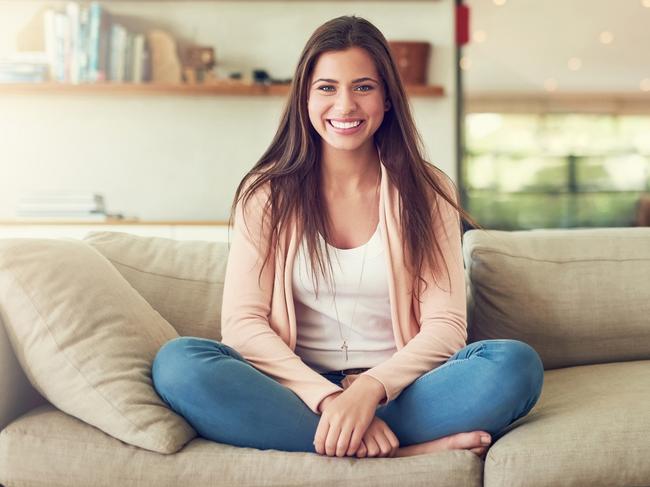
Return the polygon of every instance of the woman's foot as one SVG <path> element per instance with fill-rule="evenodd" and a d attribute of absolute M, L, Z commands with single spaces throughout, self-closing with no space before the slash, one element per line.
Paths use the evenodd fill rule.
<path fill-rule="evenodd" d="M 483 459 L 491 442 L 491 436 L 486 431 L 478 431 L 458 433 L 427 442 L 422 443 L 399 448 L 393 457 L 400 457 L 418 455 L 448 450 L 461 449 L 467 449 Z M 490 443 L 486 444 L 482 443 L 482 437 L 488 436 Z"/>

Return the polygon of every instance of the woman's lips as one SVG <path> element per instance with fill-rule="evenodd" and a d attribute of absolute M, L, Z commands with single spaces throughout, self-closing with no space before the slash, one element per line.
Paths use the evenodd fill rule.
<path fill-rule="evenodd" d="M 359 131 L 365 122 L 364 120 L 361 120 L 361 123 L 355 127 L 350 128 L 346 129 L 338 128 L 333 125 L 332 126 L 331 120 L 328 119 L 327 122 L 331 130 L 338 134 L 346 135 L 350 135 L 355 133 Z"/>

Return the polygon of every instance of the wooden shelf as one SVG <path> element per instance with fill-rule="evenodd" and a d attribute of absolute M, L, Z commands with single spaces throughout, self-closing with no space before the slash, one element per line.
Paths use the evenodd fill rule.
<path fill-rule="evenodd" d="M 190 96 L 218 96 L 223 95 L 234 96 L 286 96 L 289 92 L 289 85 L 254 85 L 227 82 L 216 84 L 200 85 L 181 84 L 89 83 L 85 84 L 53 83 L 0 84 L 0 94 L 40 94 L 119 95 L 167 95 Z M 444 87 L 436 85 L 412 85 L 406 87 L 408 94 L 412 96 L 425 97 L 444 97 Z"/>

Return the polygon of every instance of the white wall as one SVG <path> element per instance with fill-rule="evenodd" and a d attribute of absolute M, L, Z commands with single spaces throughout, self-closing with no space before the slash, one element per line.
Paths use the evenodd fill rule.
<path fill-rule="evenodd" d="M 545 94 L 545 82 L 552 79 L 555 93 L 646 94 L 649 87 L 642 81 L 650 78 L 650 53 L 647 47 L 650 43 L 650 9 L 640 0 L 580 0 L 558 1 L 520 0 L 507 2 L 501 6 L 486 0 L 464 0 L 471 10 L 471 32 L 483 31 L 483 42 L 478 42 L 477 35 L 462 51 L 472 65 L 464 75 L 466 93 L 470 95 L 485 93 L 504 93 Z M 569 69 L 568 60 L 575 57 L 581 60 L 580 68 L 576 70 Z M 600 35 L 605 30 L 613 36 L 609 44 L 600 43 Z"/>
<path fill-rule="evenodd" d="M 236 186 L 245 172 L 257 161 L 274 135 L 284 102 L 283 97 L 204 97 L 154 96 L 22 95 L 2 93 L 0 86 L 0 219 L 13 218 L 15 202 L 23 191 L 41 189 L 91 190 L 105 194 L 108 210 L 147 220 L 171 220 L 226 219 Z M 217 61 L 235 69 L 264 68 L 275 78 L 290 78 L 303 45 L 316 27 L 337 15 L 357 14 L 376 24 L 389 40 L 429 40 L 434 46 L 428 82 L 443 85 L 447 94 L 443 99 L 412 98 L 417 125 L 424 139 L 429 159 L 455 178 L 455 93 L 453 0 L 424 2 L 236 1 L 224 2 L 105 2 L 110 12 L 142 18 L 148 24 L 164 27 L 183 40 L 216 47 Z M 44 3 L 31 1 L 11 2 L 0 2 L 0 56 L 14 50 L 16 33 Z"/>

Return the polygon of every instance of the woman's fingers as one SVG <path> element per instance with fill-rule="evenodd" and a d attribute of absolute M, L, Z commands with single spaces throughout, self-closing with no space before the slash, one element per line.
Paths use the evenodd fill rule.
<path fill-rule="evenodd" d="M 386 428 L 385 433 L 391 446 L 391 451 L 390 455 L 392 458 L 399 448 L 399 441 L 398 439 L 392 430 L 386 425 Z"/>
<path fill-rule="evenodd" d="M 386 435 L 384 431 L 379 431 L 375 437 L 376 441 L 379 446 L 380 450 L 379 457 L 386 457 L 390 455 L 392 451 L 392 447 L 389 440 Z"/>
<path fill-rule="evenodd" d="M 339 424 L 331 424 L 327 433 L 327 436 L 325 440 L 325 453 L 329 456 L 335 456 L 339 438 L 341 430 Z"/>
<path fill-rule="evenodd" d="M 315 437 L 315 448 L 317 453 L 340 457 L 355 455 L 360 458 L 365 457 L 393 457 L 399 447 L 398 438 L 385 422 L 375 416 L 366 431 L 352 423 L 341 425 L 335 421 L 331 423 L 325 414 L 319 423 Z"/>
<path fill-rule="evenodd" d="M 356 451 L 360 448 L 365 432 L 360 429 L 362 428 L 355 428 L 355 429 L 351 437 L 349 447 L 346 453 L 347 457 L 348 456 L 354 455 Z"/>
<path fill-rule="evenodd" d="M 325 442 L 327 438 L 329 429 L 329 422 L 325 416 L 321 416 L 315 435 L 314 443 L 315 449 L 320 455 L 325 454 Z"/>
<path fill-rule="evenodd" d="M 353 425 L 352 426 L 346 425 L 340 432 L 335 452 L 337 457 L 341 457 L 346 456 L 348 450 L 350 445 L 350 439 L 353 433 L 352 429 Z"/>
<path fill-rule="evenodd" d="M 368 457 L 376 457 L 378 456 L 380 452 L 380 448 L 376 441 L 374 437 L 370 436 L 366 436 L 363 440 L 366 445 L 368 453 L 367 454 Z"/>
<path fill-rule="evenodd" d="M 368 452 L 365 444 L 362 440 L 356 454 L 357 458 L 361 458 L 366 457 Z"/>

